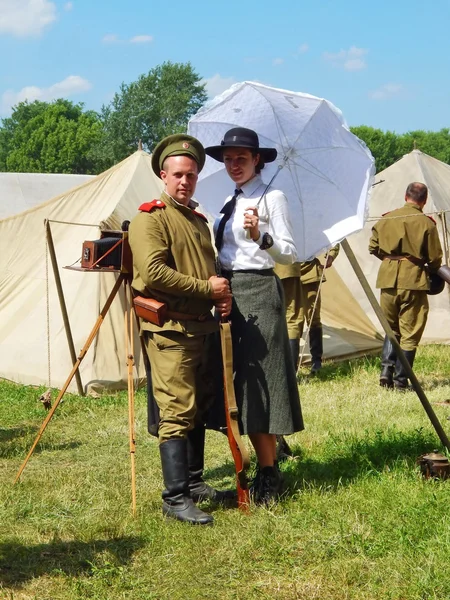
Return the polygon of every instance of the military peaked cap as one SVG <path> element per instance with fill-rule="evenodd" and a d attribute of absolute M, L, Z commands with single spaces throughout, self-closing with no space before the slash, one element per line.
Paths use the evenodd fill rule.
<path fill-rule="evenodd" d="M 164 160 L 170 156 L 186 155 L 194 159 L 197 163 L 199 173 L 202 169 L 205 162 L 205 152 L 201 143 L 194 137 L 184 134 L 175 134 L 167 137 L 158 143 L 153 152 L 152 157 L 152 169 L 159 178 Z"/>

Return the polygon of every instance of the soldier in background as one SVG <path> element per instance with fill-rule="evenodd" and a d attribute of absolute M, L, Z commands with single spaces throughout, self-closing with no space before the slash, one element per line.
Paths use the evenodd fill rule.
<path fill-rule="evenodd" d="M 442 259 L 442 251 L 437 229 L 434 219 L 422 213 L 429 193 L 427 187 L 424 183 L 414 182 L 409 184 L 406 190 L 404 206 L 386 214 L 374 225 L 369 245 L 369 252 L 381 260 L 376 286 L 381 289 L 380 305 L 411 367 L 426 324 L 429 308 L 428 300 L 429 280 L 427 269 L 433 274 L 439 269 Z M 408 389 L 408 379 L 403 366 L 397 358 L 389 339 L 386 336 L 382 353 L 382 367 L 380 377 L 380 386 L 402 390 Z"/>
<path fill-rule="evenodd" d="M 319 293 L 319 288 L 323 269 L 329 268 L 338 254 L 340 248 L 337 244 L 328 253 L 325 265 L 322 265 L 318 257 L 306 262 L 299 262 L 289 266 L 276 265 L 275 271 L 282 281 L 285 296 L 286 314 L 291 350 L 296 368 L 298 368 L 299 358 L 300 340 L 303 334 L 305 319 L 309 325 L 309 342 L 311 358 L 311 373 L 316 373 L 322 367 L 323 345 L 323 335 L 321 319 L 321 297 Z M 326 281 L 325 276 L 322 281 Z"/>

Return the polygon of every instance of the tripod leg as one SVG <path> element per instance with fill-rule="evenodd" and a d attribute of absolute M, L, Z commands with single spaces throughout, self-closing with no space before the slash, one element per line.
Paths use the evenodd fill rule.
<path fill-rule="evenodd" d="M 80 352 L 79 356 L 62 388 L 59 393 L 57 398 L 53 406 L 49 412 L 40 429 L 32 446 L 29 451 L 16 476 L 14 483 L 17 483 L 22 473 L 25 468 L 53 415 L 79 367 L 95 337 L 109 309 L 111 304 L 119 289 L 125 276 L 121 274 L 115 284 L 85 344 Z"/>
<path fill-rule="evenodd" d="M 134 382 L 133 378 L 134 354 L 134 321 L 133 317 L 134 311 L 132 303 L 132 295 L 130 283 L 125 280 L 125 343 L 127 360 L 128 378 L 128 406 L 129 428 L 129 443 L 131 467 L 132 515 L 136 517 L 136 480 L 135 457 L 135 422 L 134 399 Z"/>

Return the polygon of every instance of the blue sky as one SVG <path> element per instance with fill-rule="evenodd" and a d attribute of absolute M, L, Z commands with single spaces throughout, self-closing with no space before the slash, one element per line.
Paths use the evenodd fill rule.
<path fill-rule="evenodd" d="M 402 133 L 414 129 L 436 130 L 450 126 L 450 0 L 380 0 L 376 3 L 352 0 L 280 0 L 276 3 L 265 0 L 208 0 L 154 2 L 149 0 L 0 0 L 0 117 L 9 116 L 12 104 L 26 98 L 48 100 L 62 96 L 96 110 L 109 101 L 122 82 L 128 83 L 163 61 L 190 62 L 205 81 L 211 97 L 238 81 L 253 80 L 274 86 L 324 97 L 339 107 L 350 125 L 365 124 Z"/>

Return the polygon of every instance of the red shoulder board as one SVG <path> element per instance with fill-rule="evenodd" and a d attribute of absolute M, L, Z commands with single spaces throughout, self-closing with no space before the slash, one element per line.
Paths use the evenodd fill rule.
<path fill-rule="evenodd" d="M 192 210 L 192 212 L 201 218 L 207 223 L 208 223 L 208 220 L 206 216 L 201 213 L 194 210 Z"/>
<path fill-rule="evenodd" d="M 434 218 L 429 215 L 425 215 L 433 222 L 436 226 L 436 220 L 435 222 Z"/>
<path fill-rule="evenodd" d="M 142 212 L 149 212 L 149 213 L 153 210 L 157 208 L 165 208 L 165 204 L 162 200 L 158 199 L 156 199 L 150 202 L 144 203 L 140 206 L 138 210 Z"/>

